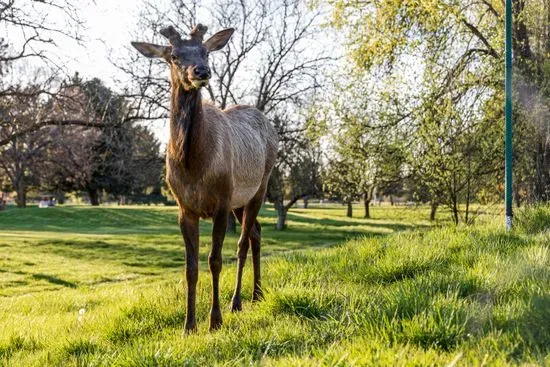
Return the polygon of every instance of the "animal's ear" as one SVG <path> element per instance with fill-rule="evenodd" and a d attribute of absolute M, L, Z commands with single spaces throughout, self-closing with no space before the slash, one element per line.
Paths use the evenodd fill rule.
<path fill-rule="evenodd" d="M 149 43 L 137 42 L 131 42 L 132 46 L 138 50 L 141 54 L 149 58 L 161 58 L 168 59 L 169 56 L 172 50 L 171 46 L 163 46 Z"/>
<path fill-rule="evenodd" d="M 207 40 L 204 44 L 205 48 L 209 51 L 215 51 L 219 50 L 225 46 L 228 42 L 234 31 L 234 28 L 230 28 L 221 31 L 215 34 Z"/>

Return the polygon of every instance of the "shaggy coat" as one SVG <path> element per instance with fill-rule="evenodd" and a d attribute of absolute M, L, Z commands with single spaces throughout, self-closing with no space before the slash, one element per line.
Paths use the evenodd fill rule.
<path fill-rule="evenodd" d="M 207 65 L 208 53 L 218 50 L 225 46 L 233 33 L 233 28 L 218 32 L 203 44 L 202 40 L 207 28 L 199 24 L 192 30 L 190 39 L 184 41 L 173 27 L 162 28 L 161 33 L 170 40 L 170 47 L 133 41 L 133 46 L 145 56 L 162 58 L 169 64 L 171 72 L 171 96 L 170 137 L 166 161 L 168 184 L 177 201 L 179 208 L 179 222 L 186 249 L 187 309 L 185 327 L 187 331 L 196 330 L 195 310 L 199 252 L 199 218 L 213 218 L 212 247 L 208 258 L 208 262 L 212 277 L 212 299 L 210 315 L 210 329 L 218 329 L 222 324 L 219 294 L 219 276 L 222 265 L 221 253 L 227 224 L 228 213 L 232 211 L 241 224 L 241 234 L 238 244 L 236 284 L 231 307 L 232 311 L 241 311 L 241 294 L 242 274 L 249 246 L 252 250 L 254 285 L 252 300 L 262 299 L 260 268 L 261 227 L 256 218 L 264 198 L 269 178 L 277 156 L 277 132 L 260 111 L 251 106 L 234 106 L 223 111 L 207 103 L 202 104 L 200 88 L 208 83 L 210 71 Z"/>
<path fill-rule="evenodd" d="M 167 180 L 180 206 L 185 212 L 192 213 L 203 218 L 212 218 L 222 203 L 227 205 L 228 210 L 242 208 L 256 195 L 261 188 L 265 189 L 268 179 L 277 157 L 277 134 L 274 128 L 261 112 L 253 107 L 241 105 L 233 106 L 223 111 L 208 103 L 201 103 L 200 91 L 187 92 L 178 86 L 173 92 L 170 129 L 170 138 L 167 157 Z"/>

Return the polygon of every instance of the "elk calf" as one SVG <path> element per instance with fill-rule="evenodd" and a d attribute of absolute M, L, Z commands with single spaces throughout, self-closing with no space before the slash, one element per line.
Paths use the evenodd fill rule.
<path fill-rule="evenodd" d="M 203 43 L 203 37 L 208 29 L 199 23 L 190 33 L 190 38 L 184 40 L 172 26 L 162 29 L 160 33 L 169 40 L 170 45 L 166 46 L 137 42 L 131 43 L 140 53 L 149 58 L 163 58 L 170 66 L 171 95 L 170 136 L 167 153 L 167 181 L 179 207 L 179 222 L 186 249 L 186 275 L 188 287 L 186 323 L 185 327 L 188 332 L 196 329 L 195 305 L 198 274 L 199 240 L 198 218 L 213 218 L 212 246 L 208 261 L 212 276 L 212 301 L 210 315 L 210 329 L 216 329 L 223 325 L 219 299 L 219 276 L 222 265 L 221 253 L 226 229 L 228 213 L 232 210 L 242 226 L 238 247 L 238 260 L 236 284 L 232 302 L 232 311 L 242 310 L 240 294 L 242 273 L 249 246 L 252 250 L 254 281 L 253 300 L 259 300 L 262 296 L 260 277 L 260 251 L 261 229 L 256 219 L 264 197 L 271 172 L 276 160 L 278 139 L 274 128 L 260 111 L 253 107 L 240 105 L 222 111 L 207 103 L 202 103 L 200 88 L 207 85 L 211 75 L 208 63 L 208 53 L 224 48 L 233 33 L 233 29 L 221 30 Z"/>

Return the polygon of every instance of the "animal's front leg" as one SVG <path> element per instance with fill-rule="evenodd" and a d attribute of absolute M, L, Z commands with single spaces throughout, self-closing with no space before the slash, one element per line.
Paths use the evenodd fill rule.
<path fill-rule="evenodd" d="M 212 276 L 212 302 L 210 314 L 210 330 L 218 329 L 222 324 L 222 317 L 219 298 L 219 276 L 222 266 L 222 248 L 226 230 L 228 211 L 224 209 L 218 211 L 213 220 L 212 246 L 208 261 Z"/>
<path fill-rule="evenodd" d="M 187 300 L 187 307 L 185 328 L 186 332 L 191 332 L 196 330 L 196 318 L 195 314 L 196 294 L 196 287 L 198 279 L 198 260 L 199 240 L 198 217 L 192 215 L 186 214 L 182 212 L 179 219 L 181 231 L 184 239 L 186 250 L 186 276 L 188 289 Z"/>

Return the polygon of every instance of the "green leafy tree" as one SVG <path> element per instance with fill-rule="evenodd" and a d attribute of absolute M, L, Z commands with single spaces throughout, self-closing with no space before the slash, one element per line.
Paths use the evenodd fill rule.
<path fill-rule="evenodd" d="M 370 218 L 370 205 L 375 192 L 397 193 L 397 189 L 401 186 L 406 160 L 404 132 L 396 121 L 402 120 L 402 112 L 391 107 L 398 95 L 391 92 L 391 85 L 395 83 L 391 77 L 382 80 L 359 76 L 352 77 L 338 77 L 339 82 L 334 87 L 337 92 L 331 98 L 319 124 L 313 122 L 310 127 L 311 133 L 319 139 L 328 138 L 328 144 L 331 148 L 329 155 L 330 165 L 327 174 L 329 192 L 335 194 L 340 190 L 340 197 L 348 203 L 351 211 L 351 201 L 363 199 L 365 206 L 365 218 Z M 348 174 L 341 170 L 352 170 Z M 346 71 L 345 75 L 353 74 Z"/>
<path fill-rule="evenodd" d="M 59 189 L 69 191 L 79 189 L 87 191 L 92 205 L 99 205 L 101 193 L 105 193 L 122 201 L 127 199 L 140 201 L 149 200 L 144 198 L 148 189 L 156 188 L 155 195 L 160 194 L 162 163 L 160 155 L 160 145 L 150 130 L 143 126 L 133 124 L 126 118 L 130 112 L 125 97 L 114 92 L 96 78 L 83 82 L 76 73 L 65 92 L 74 101 L 71 107 L 88 120 L 101 122 L 98 126 L 92 129 L 77 130 L 73 127 L 66 127 L 73 134 L 79 134 L 79 146 L 70 150 L 65 149 L 58 156 L 66 155 L 75 165 L 60 165 L 58 170 L 52 170 L 58 176 L 56 181 Z M 87 160 L 77 160 L 76 157 L 84 155 L 77 148 L 82 148 L 87 154 Z M 80 180 L 75 180 L 74 176 L 79 176 Z M 59 180 L 63 176 L 66 180 Z M 72 168 L 67 172 L 68 167 Z"/>
<path fill-rule="evenodd" d="M 17 88 L 18 93 L 0 98 L 0 118 L 1 124 L 0 137 L 11 137 L 6 145 L 0 146 L 0 180 L 7 184 L 8 188 L 16 192 L 16 204 L 20 209 L 27 206 L 27 194 L 30 189 L 38 186 L 40 169 L 42 162 L 42 156 L 52 141 L 49 129 L 36 131 L 23 135 L 14 136 L 11 132 L 21 129 L 25 129 L 33 124 L 48 109 L 47 104 L 32 92 L 36 86 L 31 86 L 24 88 Z"/>
<path fill-rule="evenodd" d="M 350 59 L 361 72 L 368 75 L 387 74 L 417 74 L 408 82 L 415 84 L 416 91 L 410 100 L 393 99 L 406 114 L 399 128 L 398 115 L 394 125 L 395 131 L 405 131 L 411 176 L 424 182 L 413 185 L 431 196 L 432 210 L 440 201 L 452 208 L 454 222 L 459 222 L 461 214 L 460 205 L 465 204 L 464 221 L 469 222 L 469 205 L 474 200 L 487 200 L 489 192 L 499 192 L 503 168 L 502 160 L 503 132 L 503 27 L 504 14 L 503 3 L 495 1 L 458 1 L 428 2 L 377 0 L 367 2 L 329 1 L 333 8 L 333 26 L 343 30 L 349 40 Z M 523 109 L 537 112 L 534 117 L 519 109 L 515 112 L 525 117 L 517 119 L 516 146 L 525 146 L 531 142 L 536 142 L 524 157 L 515 155 L 521 186 L 527 195 L 543 201 L 547 190 L 548 154 L 548 98 L 544 96 L 545 72 L 549 44 L 548 11 L 550 3 L 546 0 L 521 0 L 514 3 L 514 49 L 516 69 L 522 74 L 516 83 L 517 96 Z M 393 103 L 384 102 L 384 106 L 395 108 Z"/>
<path fill-rule="evenodd" d="M 323 182 L 325 190 L 330 197 L 339 199 L 340 200 L 347 205 L 347 217 L 353 217 L 353 211 L 352 202 L 361 199 L 362 187 L 361 188 L 362 171 L 362 167 L 360 167 L 360 162 L 356 161 L 345 156 L 340 156 L 340 157 L 333 159 L 327 166 L 324 172 Z"/>
<path fill-rule="evenodd" d="M 285 133 L 287 138 L 280 141 L 279 152 L 278 151 L 279 158 L 271 174 L 266 196 L 273 203 L 277 213 L 277 217 L 276 230 L 285 230 L 288 211 L 298 200 L 320 195 L 322 187 L 320 168 L 321 170 L 320 155 L 318 149 L 304 136 L 301 130 L 294 134 Z M 278 124 L 278 116 L 274 121 L 277 128 L 280 129 L 285 126 Z"/>

